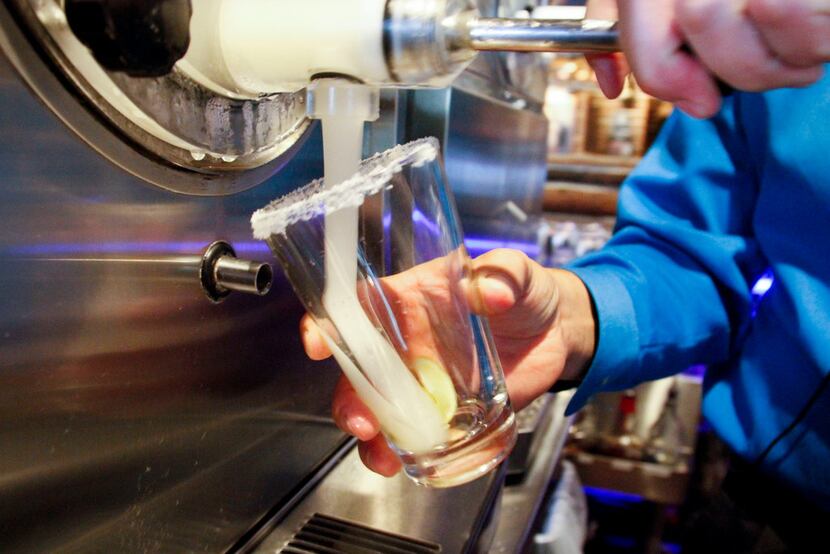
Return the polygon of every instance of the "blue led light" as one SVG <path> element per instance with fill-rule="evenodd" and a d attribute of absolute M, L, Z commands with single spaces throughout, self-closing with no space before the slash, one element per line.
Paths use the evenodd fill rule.
<path fill-rule="evenodd" d="M 774 283 L 775 279 L 772 269 L 767 269 L 757 280 L 754 284 L 751 289 L 753 296 L 762 298 L 764 296 L 768 293 Z"/>
<path fill-rule="evenodd" d="M 775 278 L 771 268 L 765 271 L 755 282 L 751 289 L 752 298 L 751 299 L 751 315 L 753 318 L 756 316 L 759 305 L 763 299 L 769 292 L 772 288 L 775 282 Z"/>
<path fill-rule="evenodd" d="M 639 545 L 638 541 L 632 537 L 628 537 L 617 535 L 601 535 L 601 541 L 608 546 L 618 549 L 631 551 Z"/>
<path fill-rule="evenodd" d="M 589 496 L 606 505 L 613 505 L 638 504 L 646 501 L 640 495 L 596 487 L 584 486 L 583 489 L 587 496 Z"/>

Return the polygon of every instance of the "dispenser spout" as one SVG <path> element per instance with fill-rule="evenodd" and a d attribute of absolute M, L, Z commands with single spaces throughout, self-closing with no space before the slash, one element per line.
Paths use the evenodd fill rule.
<path fill-rule="evenodd" d="M 216 241 L 207 248 L 202 258 L 199 275 L 202 287 L 210 300 L 216 303 L 220 302 L 233 291 L 243 292 L 259 296 L 263 296 L 269 292 L 273 282 L 273 272 L 271 266 L 266 263 L 236 258 L 236 252 L 230 244 L 224 241 Z"/>
<path fill-rule="evenodd" d="M 258 296 L 264 296 L 271 288 L 273 276 L 272 270 L 269 264 L 260 262 L 239 259 L 230 255 L 223 255 L 216 261 L 215 270 L 216 285 L 224 289 L 254 294 Z"/>

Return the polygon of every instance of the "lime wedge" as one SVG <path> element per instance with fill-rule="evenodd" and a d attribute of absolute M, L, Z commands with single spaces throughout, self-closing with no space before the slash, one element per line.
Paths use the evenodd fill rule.
<path fill-rule="evenodd" d="M 441 365 L 434 361 L 427 358 L 417 358 L 414 363 L 414 371 L 423 388 L 431 398 L 438 408 L 445 422 L 449 422 L 454 415 L 458 405 L 455 388 L 450 377 Z"/>

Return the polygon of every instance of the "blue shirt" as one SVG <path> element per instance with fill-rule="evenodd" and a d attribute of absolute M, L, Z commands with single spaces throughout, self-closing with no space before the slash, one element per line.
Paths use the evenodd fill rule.
<path fill-rule="evenodd" d="M 761 94 L 736 93 L 727 99 L 720 114 L 709 120 L 696 120 L 675 111 L 656 142 L 621 189 L 616 233 L 605 249 L 577 261 L 571 269 L 584 281 L 594 299 L 598 318 L 598 344 L 595 357 L 568 410 L 575 411 L 595 392 L 628 388 L 643 381 L 664 377 L 698 363 L 710 366 L 704 381 L 703 414 L 724 440 L 741 456 L 752 462 L 791 424 L 830 370 L 830 76 L 807 89 L 783 89 Z M 830 510 L 830 391 L 825 390 L 801 423 L 771 450 L 761 466 L 825 509 Z M 775 281 L 760 303 L 753 303 L 752 285 L 770 269 Z"/>

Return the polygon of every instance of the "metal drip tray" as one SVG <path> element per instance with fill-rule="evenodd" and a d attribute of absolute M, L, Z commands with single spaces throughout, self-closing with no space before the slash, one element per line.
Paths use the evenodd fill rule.
<path fill-rule="evenodd" d="M 359 552 L 367 554 L 385 554 L 393 552 L 397 554 L 428 554 L 441 551 L 441 547 L 437 544 L 383 532 L 344 520 L 315 513 L 297 532 L 280 552 L 286 554 L 302 554 Z"/>
<path fill-rule="evenodd" d="M 348 452 L 332 471 L 324 476 L 317 486 L 288 511 L 278 514 L 252 539 L 250 549 L 257 554 L 280 552 L 293 554 L 357 552 L 410 553 L 508 553 L 521 551 L 532 535 L 531 530 L 542 506 L 542 501 L 559 462 L 570 419 L 564 417 L 564 409 L 572 393 L 567 392 L 547 396 L 542 400 L 535 428 L 536 455 L 530 457 L 522 481 L 505 487 L 506 466 L 466 485 L 448 489 L 433 489 L 417 486 L 401 474 L 387 479 L 364 468 L 356 448 Z"/>
<path fill-rule="evenodd" d="M 314 531 L 312 535 L 318 536 L 325 528 L 331 542 L 334 538 L 352 541 L 370 537 L 388 542 L 378 552 L 435 552 L 439 550 L 423 550 L 424 545 L 439 545 L 440 553 L 487 552 L 476 545 L 489 518 L 494 511 L 502 488 L 504 471 L 497 471 L 468 484 L 448 489 L 430 489 L 416 485 L 402 474 L 386 478 L 372 472 L 363 466 L 354 447 L 319 484 L 288 513 L 278 514 L 273 527 L 266 526 L 264 538 L 254 538 L 254 553 L 261 554 L 280 552 L 375 552 L 354 547 L 325 545 L 303 550 L 284 550 L 301 536 L 298 530 Z M 416 544 L 421 550 L 396 550 L 388 546 L 390 541 L 408 540 L 409 548 Z M 314 527 L 308 527 L 308 522 L 314 522 Z M 338 537 L 330 536 L 335 531 Z M 326 514 L 321 520 L 319 514 Z"/>

